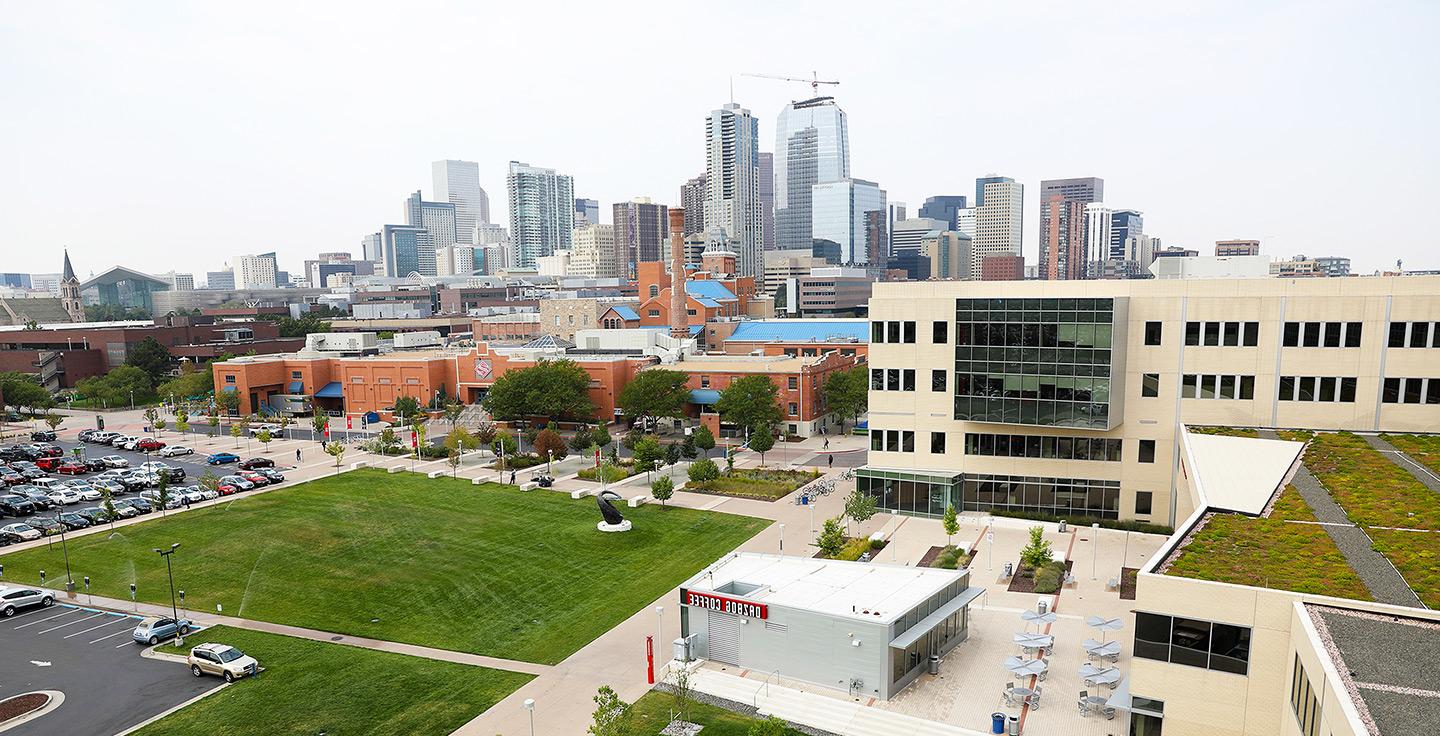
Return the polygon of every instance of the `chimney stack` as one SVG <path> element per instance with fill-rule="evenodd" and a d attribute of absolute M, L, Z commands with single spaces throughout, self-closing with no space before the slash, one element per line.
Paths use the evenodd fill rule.
<path fill-rule="evenodd" d="M 670 329 L 672 337 L 683 339 L 689 337 L 689 330 L 685 289 L 684 238 L 684 208 L 670 208 L 668 212 L 670 236 L 671 262 Z"/>

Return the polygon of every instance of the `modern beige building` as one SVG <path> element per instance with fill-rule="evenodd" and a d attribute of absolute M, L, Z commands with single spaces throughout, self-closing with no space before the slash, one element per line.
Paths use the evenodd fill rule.
<path fill-rule="evenodd" d="M 621 271 L 624 264 L 617 261 L 615 232 L 613 225 L 603 224 L 593 224 L 573 230 L 572 247 L 569 265 L 569 275 L 590 278 L 613 278 L 621 276 Z"/>
<path fill-rule="evenodd" d="M 1435 431 L 1440 418 L 1440 277 L 1362 277 L 1346 279 L 1274 279 L 878 283 L 870 302 L 869 464 L 857 471 L 858 484 L 877 496 L 883 509 L 936 517 L 951 503 L 959 510 L 989 510 L 1057 516 L 1140 520 L 1175 527 L 1194 511 L 1194 501 L 1182 492 L 1178 431 L 1183 424 L 1373 431 Z"/>

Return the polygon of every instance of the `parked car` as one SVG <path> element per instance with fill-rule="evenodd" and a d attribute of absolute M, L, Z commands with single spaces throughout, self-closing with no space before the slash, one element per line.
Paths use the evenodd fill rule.
<path fill-rule="evenodd" d="M 78 514 L 71 512 L 59 513 L 55 518 L 61 523 L 71 530 L 83 529 L 92 526 L 90 522 Z"/>
<path fill-rule="evenodd" d="M 107 491 L 113 495 L 120 495 L 128 490 L 124 484 L 114 480 L 102 478 L 96 478 L 91 481 L 91 486 L 99 490 Z"/>
<path fill-rule="evenodd" d="M 250 482 L 254 487 L 260 487 L 268 485 L 270 481 L 267 477 L 257 472 L 251 471 L 236 473 L 242 478 Z"/>
<path fill-rule="evenodd" d="M 255 471 L 256 473 L 265 477 L 269 482 L 273 484 L 281 482 L 285 479 L 284 475 L 279 471 L 272 468 L 260 468 Z"/>
<path fill-rule="evenodd" d="M 207 500 L 205 493 L 199 486 L 189 486 L 177 490 L 175 495 L 180 499 L 189 503 L 198 503 Z"/>
<path fill-rule="evenodd" d="M 151 513 L 154 511 L 154 507 L 146 500 L 142 498 L 131 498 L 129 499 L 122 499 L 114 501 L 114 504 L 117 508 L 123 504 L 132 508 L 140 515 Z"/>
<path fill-rule="evenodd" d="M 124 468 L 129 467 L 129 460 L 122 456 L 116 455 L 107 455 L 99 459 L 109 468 Z"/>
<path fill-rule="evenodd" d="M 26 523 L 41 532 L 42 536 L 48 536 L 57 535 L 66 530 L 66 527 L 54 517 L 44 516 L 35 516 L 27 519 Z"/>
<path fill-rule="evenodd" d="M 0 469 L 0 481 L 8 486 L 19 485 L 25 483 L 26 479 L 24 475 L 13 469 L 8 466 Z"/>
<path fill-rule="evenodd" d="M 109 431 L 98 431 L 89 436 L 87 441 L 99 444 L 108 444 L 120 435 L 118 433 Z"/>
<path fill-rule="evenodd" d="M 15 494 L 0 495 L 0 517 L 7 516 L 19 517 L 33 514 L 36 510 L 35 506 L 27 497 Z"/>
<path fill-rule="evenodd" d="M 61 448 L 47 442 L 40 442 L 33 445 L 42 457 L 64 457 L 65 451 Z"/>
<path fill-rule="evenodd" d="M 126 435 L 116 434 L 107 440 L 105 443 L 115 447 L 123 447 L 123 445 L 139 438 Z"/>
<path fill-rule="evenodd" d="M 9 539 L 13 542 L 30 541 L 41 538 L 43 533 L 26 523 L 14 523 L 0 528 L 0 535 Z"/>
<path fill-rule="evenodd" d="M 139 515 L 139 511 L 127 504 L 117 501 L 112 501 L 112 505 L 118 517 L 123 519 L 132 518 Z"/>
<path fill-rule="evenodd" d="M 244 478 L 238 475 L 227 475 L 220 479 L 221 482 L 236 486 L 239 490 L 246 491 L 251 490 L 255 488 L 255 484 Z"/>
<path fill-rule="evenodd" d="M 169 445 L 159 451 L 160 457 L 174 457 L 184 455 L 193 454 L 194 450 L 188 447 L 177 445 Z"/>
<path fill-rule="evenodd" d="M 55 431 L 45 430 L 31 432 L 30 436 L 32 441 L 37 442 L 52 442 L 57 440 L 57 434 Z"/>
<path fill-rule="evenodd" d="M 48 472 L 55 472 L 58 467 L 65 462 L 62 458 L 43 456 L 34 461 L 34 465 L 41 470 Z"/>
<path fill-rule="evenodd" d="M 86 465 L 80 462 L 72 460 L 63 463 L 55 468 L 55 473 L 66 475 L 81 475 L 90 472 L 90 468 Z"/>
<path fill-rule="evenodd" d="M 213 643 L 205 643 L 192 649 L 187 659 L 192 673 L 196 678 L 207 674 L 221 676 L 227 682 L 231 682 L 242 677 L 255 675 L 259 670 L 258 662 L 231 646 Z"/>
<path fill-rule="evenodd" d="M 241 490 L 234 485 L 222 481 L 217 484 L 216 489 L 221 496 L 233 495 Z"/>
<path fill-rule="evenodd" d="M 92 525 L 98 525 L 107 523 L 111 520 L 105 509 L 98 507 L 87 507 L 75 512 Z"/>
<path fill-rule="evenodd" d="M 80 494 L 71 488 L 61 486 L 57 486 L 49 490 L 47 494 L 52 500 L 61 505 L 69 505 L 79 503 L 82 499 Z"/>
<path fill-rule="evenodd" d="M 25 461 L 20 461 L 11 464 L 12 470 L 20 473 L 27 481 L 31 481 L 46 477 L 46 473 L 32 463 Z"/>
<path fill-rule="evenodd" d="M 219 465 L 240 462 L 239 456 L 229 452 L 219 452 L 208 455 L 205 462 L 210 465 Z"/>
<path fill-rule="evenodd" d="M 82 429 L 77 435 L 77 440 L 83 442 L 90 442 L 93 436 L 98 430 L 90 429 Z"/>
<path fill-rule="evenodd" d="M 18 611 L 32 607 L 48 607 L 54 604 L 55 596 L 53 592 L 37 588 L 13 587 L 2 587 L 0 591 L 0 616 L 7 618 L 14 616 Z"/>
<path fill-rule="evenodd" d="M 136 437 L 131 437 L 123 441 L 114 443 L 114 446 L 127 451 L 139 451 L 138 443 L 142 441 L 142 438 Z"/>
<path fill-rule="evenodd" d="M 32 486 L 21 486 L 11 489 L 12 493 L 23 497 L 30 501 L 35 507 L 37 511 L 47 509 L 55 508 L 60 505 L 50 498 L 46 493 L 39 489 Z"/>
<path fill-rule="evenodd" d="M 132 639 L 138 643 L 152 645 L 158 644 L 162 640 L 173 638 L 177 635 L 183 635 L 188 634 L 192 626 L 190 621 L 182 618 L 178 620 L 168 617 L 144 619 L 132 632 Z"/>
<path fill-rule="evenodd" d="M 143 452 L 154 452 L 163 449 L 167 444 L 151 437 L 147 437 L 139 440 L 136 444 L 135 450 Z"/>
<path fill-rule="evenodd" d="M 268 458 L 260 457 L 252 457 L 239 463 L 239 467 L 248 470 L 267 467 L 274 467 L 274 461 Z"/>
<path fill-rule="evenodd" d="M 183 499 L 180 494 L 180 489 L 167 489 L 166 494 L 167 498 L 164 507 L 167 509 L 173 509 L 183 505 Z M 153 504 L 158 506 L 160 502 L 159 498 L 160 492 L 157 490 L 147 490 L 140 493 L 140 498 Z"/>
<path fill-rule="evenodd" d="M 202 487 L 196 487 L 196 491 L 200 494 L 203 500 L 212 500 L 220 497 L 221 494 L 215 489 L 209 489 Z"/>

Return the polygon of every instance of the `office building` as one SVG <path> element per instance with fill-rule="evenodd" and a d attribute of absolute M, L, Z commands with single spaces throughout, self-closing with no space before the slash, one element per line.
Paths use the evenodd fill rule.
<path fill-rule="evenodd" d="M 765 277 L 761 289 L 764 294 L 773 294 L 783 286 L 787 279 L 809 275 L 813 269 L 828 266 L 827 261 L 822 257 L 817 257 L 811 249 L 788 251 L 767 251 L 765 255 Z"/>
<path fill-rule="evenodd" d="M 921 244 L 926 237 L 944 231 L 947 225 L 944 221 L 928 218 L 910 218 L 893 222 L 890 238 L 891 242 L 891 251 L 888 262 L 890 268 L 905 270 L 907 279 L 922 280 L 929 278 L 930 266 L 928 258 L 922 253 Z"/>
<path fill-rule="evenodd" d="M 471 276 L 484 271 L 483 258 L 483 248 L 466 244 L 462 244 L 434 249 L 436 264 L 436 277 L 453 276 Z"/>
<path fill-rule="evenodd" d="M 236 280 L 233 270 L 224 270 L 220 271 L 207 272 L 206 277 L 206 284 L 205 288 L 209 290 L 232 290 L 236 288 Z"/>
<path fill-rule="evenodd" d="M 763 240 L 763 247 L 765 251 L 776 250 L 776 235 L 774 193 L 774 153 L 762 152 L 759 155 L 759 194 L 761 206 L 761 216 L 764 235 Z M 687 209 L 687 223 L 690 217 Z"/>
<path fill-rule="evenodd" d="M 984 258 L 997 255 L 1021 255 L 1023 240 L 1023 185 L 1008 177 L 990 176 L 976 179 L 976 227 L 972 242 L 973 270 L 977 274 Z"/>
<path fill-rule="evenodd" d="M 963 195 L 940 195 L 927 198 L 918 211 L 920 217 L 940 220 L 948 223 L 947 228 L 955 231 L 958 223 L 957 217 L 960 211 L 967 209 L 967 197 Z"/>
<path fill-rule="evenodd" d="M 887 268 L 889 259 L 889 225 L 887 212 L 865 212 L 865 242 L 866 262 L 872 271 Z"/>
<path fill-rule="evenodd" d="M 428 229 L 420 226 L 387 224 L 382 226 L 379 256 L 377 274 L 394 278 L 402 278 L 412 275 L 435 276 L 435 249 Z"/>
<path fill-rule="evenodd" d="M 1234 239 L 1236 240 L 1224 240 L 1216 241 L 1214 254 L 1218 257 L 1227 256 L 1249 256 L 1260 255 L 1260 241 L 1256 240 Z"/>
<path fill-rule="evenodd" d="M 490 245 L 476 246 L 484 252 L 482 260 L 485 275 L 493 275 L 514 268 L 511 261 L 513 251 L 509 243 L 499 243 Z"/>
<path fill-rule="evenodd" d="M 633 264 L 645 261 L 660 261 L 665 259 L 668 249 L 668 209 L 666 205 L 653 203 L 649 198 L 641 197 L 627 202 L 615 203 L 612 208 L 613 225 L 613 240 L 616 251 L 612 258 L 614 263 L 624 267 L 624 272 L 615 274 L 625 278 L 634 278 Z"/>
<path fill-rule="evenodd" d="M 1130 209 L 1117 209 L 1111 214 L 1110 237 L 1110 250 L 1112 258 L 1127 258 L 1125 244 L 1130 238 L 1143 234 L 1144 230 L 1142 211 Z"/>
<path fill-rule="evenodd" d="M 457 227 L 457 209 L 454 204 L 447 202 L 426 202 L 418 190 L 405 200 L 406 225 L 424 227 L 429 233 L 431 245 L 436 248 L 445 248 L 455 245 L 459 239 Z"/>
<path fill-rule="evenodd" d="M 617 259 L 622 251 L 617 245 L 614 226 L 606 224 L 594 224 L 577 228 L 572 235 L 572 247 L 570 259 L 570 275 L 589 278 L 619 278 L 626 264 Z"/>
<path fill-rule="evenodd" d="M 575 198 L 574 203 L 574 228 L 578 229 L 587 225 L 599 223 L 599 205 L 597 199 Z"/>
<path fill-rule="evenodd" d="M 556 250 L 570 249 L 574 215 L 573 181 L 570 176 L 559 174 L 553 169 L 534 167 L 524 163 L 511 161 L 507 178 L 507 190 L 509 198 L 510 234 L 513 255 L 512 266 L 518 268 L 534 268 L 538 257 L 551 254 Z"/>
<path fill-rule="evenodd" d="M 926 278 L 941 280 L 969 280 L 977 277 L 973 270 L 973 239 L 962 233 L 949 230 L 941 230 L 928 232 L 920 241 L 919 253 L 928 263 L 929 270 Z"/>
<path fill-rule="evenodd" d="M 468 242 L 475 226 L 490 223 L 490 212 L 488 195 L 480 184 L 478 162 L 458 160 L 443 160 L 432 162 L 432 181 L 433 195 L 438 202 L 451 202 L 455 207 L 455 228 L 459 242 Z"/>
<path fill-rule="evenodd" d="M 728 103 L 707 115 L 706 128 L 707 166 L 706 175 L 706 196 L 703 208 L 706 229 L 721 228 L 728 238 L 738 241 L 737 264 L 741 275 L 763 278 L 763 222 L 759 198 L 758 123 L 748 110 L 734 103 Z M 780 200 L 777 186 L 777 217 Z M 777 158 L 777 178 L 781 169 Z"/>
<path fill-rule="evenodd" d="M 167 281 L 170 284 L 171 290 L 192 290 L 196 287 L 193 274 L 185 273 L 179 273 L 172 271 L 158 276 L 163 280 Z"/>
<path fill-rule="evenodd" d="M 873 281 L 865 269 L 840 266 L 823 266 L 812 269 L 809 274 L 792 276 L 784 281 L 785 298 L 783 308 L 777 307 L 777 311 L 789 316 L 802 318 L 825 317 L 845 317 L 864 316 L 867 312 Z"/>
<path fill-rule="evenodd" d="M 28 290 L 32 288 L 32 280 L 30 275 L 25 273 L 0 273 L 0 286 L 15 288 Z"/>
<path fill-rule="evenodd" d="M 1071 178 L 1048 180 L 1042 180 L 1040 193 L 1042 201 L 1048 196 L 1059 195 L 1068 201 L 1091 202 L 1104 202 L 1104 180 L 1097 177 L 1077 177 Z"/>
<path fill-rule="evenodd" d="M 810 246 L 812 218 L 811 203 L 812 187 L 817 184 L 848 178 L 850 174 L 848 136 L 846 116 L 830 96 L 788 103 L 777 119 L 774 161 L 774 202 L 777 233 L 774 247 L 783 250 L 793 250 Z"/>
<path fill-rule="evenodd" d="M 276 288 L 276 276 L 275 261 L 272 257 L 251 255 L 234 256 L 231 263 L 234 275 L 234 288 L 241 289 L 271 289 Z"/>
<path fill-rule="evenodd" d="M 1281 260 L 1270 263 L 1270 273 L 1276 276 L 1288 278 L 1330 277 L 1350 276 L 1350 259 L 1341 257 L 1324 257 L 1310 258 L 1302 254 L 1287 260 Z"/>
<path fill-rule="evenodd" d="M 510 241 L 508 229 L 501 225 L 490 223 L 477 224 L 472 234 L 471 239 L 472 244 L 480 246 L 498 245 L 508 245 Z"/>
<path fill-rule="evenodd" d="M 866 242 L 866 230 L 867 214 L 871 212 L 884 212 L 886 208 L 886 192 L 873 182 L 860 179 L 846 178 L 813 185 L 810 200 L 812 219 L 810 230 L 812 252 L 833 264 L 865 265 L 870 263 Z"/>
<path fill-rule="evenodd" d="M 685 216 L 685 230 L 684 235 L 688 236 L 705 231 L 704 212 L 704 205 L 706 197 L 706 175 L 703 173 L 698 176 L 686 181 L 681 187 L 679 200 Z"/>
<path fill-rule="evenodd" d="M 1026 266 L 1023 255 L 1002 254 L 986 256 L 981 260 L 980 267 L 979 279 L 987 281 L 1014 281 L 1023 280 L 1030 277 L 1030 271 Z"/>
<path fill-rule="evenodd" d="M 1039 277 L 1049 280 L 1077 280 L 1087 278 L 1086 205 L 1103 201 L 1103 180 L 1095 177 L 1042 180 L 1040 194 Z"/>

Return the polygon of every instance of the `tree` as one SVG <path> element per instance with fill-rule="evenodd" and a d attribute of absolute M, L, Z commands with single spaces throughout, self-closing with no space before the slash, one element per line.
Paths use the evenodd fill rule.
<path fill-rule="evenodd" d="M 647 475 L 656 468 L 657 463 L 664 457 L 664 452 L 656 438 L 652 435 L 644 435 L 635 445 L 633 449 L 635 468 L 637 472 L 645 471 Z"/>
<path fill-rule="evenodd" d="M 446 453 L 446 461 L 452 470 L 452 477 L 458 477 L 458 469 L 460 465 L 462 456 L 460 448 L 453 448 L 447 447 Z"/>
<path fill-rule="evenodd" d="M 265 316 L 261 318 L 276 322 L 280 337 L 303 337 L 308 334 L 329 332 L 331 328 L 331 322 L 322 320 L 318 314 L 311 312 L 294 319 L 288 316 Z"/>
<path fill-rule="evenodd" d="M 613 443 L 613 439 L 608 430 L 607 426 L 601 424 L 596 427 L 592 434 L 592 442 L 602 450 Z"/>
<path fill-rule="evenodd" d="M 212 435 L 218 435 L 218 431 L 217 429 L 220 422 L 219 416 L 217 410 L 213 408 L 207 416 L 207 423 L 212 429 Z"/>
<path fill-rule="evenodd" d="M 420 405 L 416 398 L 409 396 L 400 396 L 395 400 L 393 409 L 396 416 L 402 418 L 413 417 L 420 413 Z"/>
<path fill-rule="evenodd" d="M 591 736 L 632 736 L 634 732 L 631 705 L 620 699 L 613 689 L 608 686 L 601 686 L 593 700 L 597 706 L 592 715 L 593 723 L 586 731 Z"/>
<path fill-rule="evenodd" d="M 531 367 L 505 372 L 492 385 L 483 403 L 484 408 L 500 420 L 514 420 L 529 417 L 545 417 L 551 420 L 584 420 L 594 416 L 596 408 L 589 395 L 590 377 L 579 364 L 571 360 L 543 360 Z"/>
<path fill-rule="evenodd" d="M 768 716 L 764 720 L 753 723 L 747 731 L 746 736 L 786 736 L 789 731 L 787 722 L 775 716 Z"/>
<path fill-rule="evenodd" d="M 103 499 L 101 509 L 106 519 L 110 524 L 113 534 L 114 521 L 119 518 L 119 514 L 114 505 L 112 495 L 109 490 L 103 490 L 102 495 Z"/>
<path fill-rule="evenodd" d="M 588 425 L 581 425 L 575 432 L 572 437 L 569 444 L 571 449 L 578 453 L 584 454 L 593 443 L 593 433 L 591 429 Z"/>
<path fill-rule="evenodd" d="M 662 475 L 654 480 L 651 484 L 652 497 L 662 502 L 662 509 L 665 505 L 665 501 L 672 497 L 674 492 L 674 484 L 670 477 Z"/>
<path fill-rule="evenodd" d="M 751 450 L 760 454 L 761 466 L 764 467 L 764 457 L 765 453 L 774 447 L 775 441 L 772 428 L 766 425 L 753 430 L 749 438 L 748 446 Z"/>
<path fill-rule="evenodd" d="M 455 425 L 464 410 L 464 405 L 457 402 L 447 402 L 442 409 L 442 414 L 451 425 Z"/>
<path fill-rule="evenodd" d="M 329 422 L 329 417 L 317 409 L 311 418 L 311 426 L 316 439 L 321 439 Z"/>
<path fill-rule="evenodd" d="M 1029 529 L 1029 542 L 1019 555 L 1023 567 L 1033 570 L 1038 570 L 1052 560 L 1052 550 L 1050 541 L 1044 539 L 1043 535 L 1044 531 L 1043 527 L 1036 526 Z"/>
<path fill-rule="evenodd" d="M 206 469 L 198 479 L 198 483 L 201 488 L 207 490 L 214 491 L 218 490 L 220 483 L 219 477 L 212 470 Z"/>
<path fill-rule="evenodd" d="M 670 443 L 664 446 L 664 460 L 666 465 L 671 466 L 677 464 L 680 460 L 682 455 L 682 451 L 680 443 Z"/>
<path fill-rule="evenodd" d="M 155 423 L 159 418 L 159 410 L 155 407 L 148 407 L 143 413 L 143 415 L 146 420 L 147 425 L 153 427 Z"/>
<path fill-rule="evenodd" d="M 733 424 L 749 429 L 752 434 L 761 427 L 778 425 L 783 418 L 778 400 L 778 390 L 776 385 L 767 375 L 756 374 L 745 376 L 735 380 L 721 392 L 714 409 Z"/>
<path fill-rule="evenodd" d="M 421 417 L 418 414 L 412 421 L 410 428 L 412 432 L 412 443 L 414 447 L 416 460 L 420 459 L 420 452 L 422 448 L 427 446 L 427 428 Z"/>
<path fill-rule="evenodd" d="M 125 406 L 133 401 L 137 403 L 146 403 L 153 400 L 152 382 L 148 374 L 140 368 L 129 365 L 120 365 L 103 375 L 83 379 L 77 383 L 76 388 L 83 397 L 93 402 L 98 402 L 105 406 Z"/>
<path fill-rule="evenodd" d="M 157 435 L 162 432 L 167 426 L 167 421 L 163 418 L 158 418 L 153 424 L 153 426 L 156 431 Z"/>
<path fill-rule="evenodd" d="M 874 496 L 861 490 L 858 486 L 845 498 L 844 509 L 844 516 L 849 520 L 854 520 L 858 526 L 873 517 L 877 511 L 877 501 Z"/>
<path fill-rule="evenodd" d="M 240 397 L 238 391 L 227 386 L 227 389 L 218 391 L 214 398 L 216 404 L 226 415 L 238 413 L 240 405 Z"/>
<path fill-rule="evenodd" d="M 548 460 L 557 460 L 562 459 L 568 455 L 569 447 L 560 435 L 552 429 L 546 428 L 537 434 L 533 444 L 537 455 Z"/>
<path fill-rule="evenodd" d="M 49 392 L 39 385 L 37 377 L 12 371 L 0 373 L 0 393 L 7 404 L 17 408 L 28 408 L 45 407 L 48 401 L 53 406 L 53 400 Z"/>
<path fill-rule="evenodd" d="M 335 458 L 335 467 L 338 472 L 345 450 L 345 446 L 341 443 L 337 441 L 326 444 L 324 448 L 326 453 Z"/>
<path fill-rule="evenodd" d="M 840 433 L 845 431 L 845 420 L 858 421 L 858 417 L 868 409 L 868 381 L 867 368 L 862 365 L 846 370 L 832 372 L 826 379 L 822 387 L 822 399 L 827 410 L 840 416 Z"/>
<path fill-rule="evenodd" d="M 625 416 L 633 421 L 644 421 L 652 417 L 682 417 L 690 395 L 688 386 L 689 374 L 681 371 L 659 368 L 653 368 L 638 373 L 621 391 L 618 402 Z"/>
<path fill-rule="evenodd" d="M 152 336 L 148 336 L 139 343 L 128 349 L 125 365 L 136 367 L 144 372 L 148 376 L 151 385 L 159 384 L 165 379 L 171 367 L 172 359 L 168 349 Z"/>
<path fill-rule="evenodd" d="M 156 489 L 156 502 L 162 512 L 162 518 L 165 514 L 170 498 L 168 488 L 169 483 L 167 474 L 159 474 L 159 482 Z"/>
<path fill-rule="evenodd" d="M 181 361 L 181 375 L 159 383 L 156 387 L 156 392 L 159 397 L 167 399 L 173 396 L 178 400 L 192 399 L 209 395 L 214 389 L 212 363 L 196 365 L 191 361 Z"/>
<path fill-rule="evenodd" d="M 674 719 L 684 723 L 688 723 L 694 701 L 690 669 L 682 665 L 672 668 L 671 685 L 670 691 L 672 698 Z"/>
<path fill-rule="evenodd" d="M 493 445 L 495 441 L 498 428 L 495 423 L 487 419 L 482 421 L 478 424 L 474 433 L 475 438 L 481 447 L 489 447 Z"/>
<path fill-rule="evenodd" d="M 288 427 L 293 423 L 293 419 L 288 415 L 281 415 L 279 421 L 280 432 L 279 437 L 283 438 Z"/>
<path fill-rule="evenodd" d="M 838 517 L 826 519 L 822 529 L 816 540 L 816 545 L 826 558 L 832 558 L 841 551 L 845 543 L 845 533 Z"/>
<path fill-rule="evenodd" d="M 950 546 L 952 536 L 959 531 L 959 526 L 957 514 L 953 505 L 948 503 L 942 519 L 942 526 L 947 535 L 947 546 Z"/>
<path fill-rule="evenodd" d="M 691 460 L 695 459 L 699 454 L 693 434 L 686 436 L 680 446 L 681 455 L 684 459 Z"/>
<path fill-rule="evenodd" d="M 238 440 L 244 433 L 244 428 L 243 423 L 233 423 L 230 428 L 229 433 L 235 440 L 235 447 L 238 447 Z"/>
<path fill-rule="evenodd" d="M 706 458 L 708 458 L 708 452 L 716 447 L 716 441 L 714 435 L 708 427 L 702 424 L 693 431 L 692 436 L 695 446 L 703 452 Z"/>
<path fill-rule="evenodd" d="M 448 451 L 447 460 L 452 468 L 452 475 L 458 475 L 458 470 L 465 451 L 473 449 L 479 444 L 476 438 L 464 426 L 455 426 L 447 435 L 445 439 L 445 446 Z"/>
<path fill-rule="evenodd" d="M 262 454 L 268 451 L 268 445 L 273 439 L 268 429 L 263 429 L 256 435 L 255 439 L 262 444 Z"/>
<path fill-rule="evenodd" d="M 517 452 L 518 446 L 515 437 L 508 430 L 500 430 L 496 432 L 494 443 L 491 443 L 495 446 L 497 455 L 512 455 Z"/>
<path fill-rule="evenodd" d="M 399 444 L 399 440 L 393 428 L 389 427 L 385 427 L 380 433 L 378 437 L 378 442 L 382 455 L 387 455 L 390 448 L 394 447 Z"/>
<path fill-rule="evenodd" d="M 183 435 L 190 428 L 189 419 L 189 413 L 185 408 L 181 407 L 176 410 L 174 415 L 175 419 L 175 430 Z"/>
<path fill-rule="evenodd" d="M 690 465 L 687 474 L 690 481 L 697 484 L 715 480 L 720 477 L 720 472 L 718 467 L 714 461 L 707 458 L 701 458 Z"/>
<path fill-rule="evenodd" d="M 64 417 L 53 412 L 49 412 L 44 418 L 44 421 L 49 428 L 53 431 L 57 430 L 64 421 Z"/>

